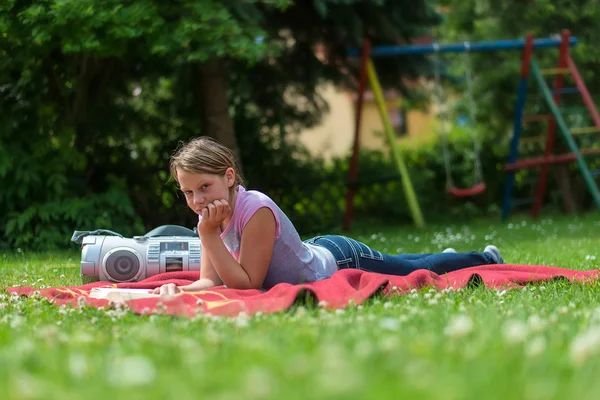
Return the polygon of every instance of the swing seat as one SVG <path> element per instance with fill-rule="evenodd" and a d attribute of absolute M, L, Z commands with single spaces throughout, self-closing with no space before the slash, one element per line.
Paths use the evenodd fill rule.
<path fill-rule="evenodd" d="M 447 193 L 455 197 L 468 197 L 477 195 L 483 193 L 486 189 L 485 183 L 479 183 L 469 188 L 462 188 L 450 187 L 447 189 Z"/>

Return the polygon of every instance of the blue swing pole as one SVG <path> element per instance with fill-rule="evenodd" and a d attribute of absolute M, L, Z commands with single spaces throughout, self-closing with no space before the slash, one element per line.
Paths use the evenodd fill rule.
<path fill-rule="evenodd" d="M 504 50 L 523 50 L 526 45 L 526 38 L 510 40 L 487 41 L 464 43 L 444 44 L 437 46 L 437 50 L 441 53 L 484 52 L 490 52 Z M 436 51 L 436 44 L 427 44 L 425 45 L 387 46 L 381 46 L 373 47 L 370 54 L 372 58 L 403 55 L 416 55 L 431 54 Z M 561 38 L 542 38 L 533 40 L 533 49 L 560 47 L 561 42 Z M 351 57 L 358 57 L 361 53 L 360 49 L 354 48 L 350 48 L 347 54 Z M 574 45 L 578 43 L 577 37 L 572 37 L 568 40 L 570 45 Z"/>
<path fill-rule="evenodd" d="M 526 40 L 526 45 L 523 54 L 521 66 L 521 74 L 520 78 L 514 117 L 513 124 L 513 136 L 510 143 L 509 163 L 513 163 L 517 160 L 518 154 L 518 147 L 521 131 L 521 124 L 525 102 L 527 95 L 527 86 L 533 48 L 533 40 L 530 34 Z M 501 219 L 504 220 L 509 216 L 511 208 L 511 196 L 515 178 L 515 171 L 506 172 Z"/>

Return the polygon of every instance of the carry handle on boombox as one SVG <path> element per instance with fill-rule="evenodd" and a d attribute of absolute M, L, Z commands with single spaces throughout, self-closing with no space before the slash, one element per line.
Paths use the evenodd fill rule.
<path fill-rule="evenodd" d="M 174 236 L 193 237 L 197 237 L 198 235 L 196 228 L 192 229 L 177 225 L 162 225 L 150 231 L 143 236 L 147 238 L 154 237 Z M 71 241 L 77 244 L 82 244 L 84 237 L 92 235 L 100 235 L 105 234 L 117 236 L 123 238 L 123 235 L 116 232 L 104 229 L 99 229 L 92 231 L 74 231 Z"/>
<path fill-rule="evenodd" d="M 83 240 L 84 237 L 92 235 L 96 235 L 107 234 L 117 236 L 122 238 L 124 237 L 120 234 L 113 231 L 108 230 L 104 229 L 96 229 L 98 230 L 90 231 L 74 231 L 73 235 L 72 236 L 71 241 L 77 244 L 82 244 Z"/>

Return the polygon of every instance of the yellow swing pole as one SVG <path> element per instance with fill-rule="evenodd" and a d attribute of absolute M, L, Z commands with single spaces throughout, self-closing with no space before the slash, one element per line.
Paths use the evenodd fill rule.
<path fill-rule="evenodd" d="M 409 174 L 400 151 L 395 142 L 395 134 L 389 118 L 383 94 L 375 68 L 370 57 L 367 62 L 367 72 L 369 83 L 373 92 L 384 128 L 388 144 L 391 150 L 399 172 L 400 172 L 404 191 L 414 223 L 419 228 L 424 227 L 425 224 L 421 210 L 411 182 Z"/>

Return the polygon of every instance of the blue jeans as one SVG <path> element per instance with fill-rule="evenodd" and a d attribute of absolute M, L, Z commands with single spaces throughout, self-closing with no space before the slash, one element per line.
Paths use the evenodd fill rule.
<path fill-rule="evenodd" d="M 388 255 L 375 250 L 364 244 L 348 237 L 335 235 L 327 235 L 325 236 L 318 236 L 307 240 L 306 242 L 326 248 L 334 255 L 339 269 L 350 268 L 391 275 L 405 276 L 414 271 L 424 269 L 432 271 L 438 274 L 442 274 L 470 267 L 491 264 L 496 264 L 490 254 L 477 252 L 459 253 L 413 254 Z"/>

